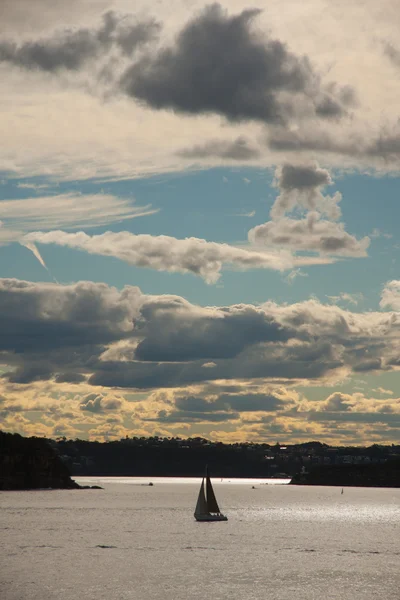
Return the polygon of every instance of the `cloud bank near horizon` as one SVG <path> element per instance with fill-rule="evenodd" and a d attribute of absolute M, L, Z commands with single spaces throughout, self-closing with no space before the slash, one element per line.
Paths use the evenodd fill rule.
<path fill-rule="evenodd" d="M 120 291 L 106 285 L 82 282 L 67 286 L 2 279 L 0 283 L 0 317 L 2 332 L 0 350 L 3 374 L 0 385 L 5 394 L 0 406 L 0 413 L 7 423 L 26 432 L 32 431 L 36 423 L 21 415 L 24 410 L 47 414 L 41 427 L 47 431 L 83 432 L 80 427 L 90 428 L 92 437 L 117 436 L 133 427 L 148 433 L 188 427 L 212 432 L 220 424 L 219 437 L 230 439 L 225 425 L 236 422 L 236 435 L 241 439 L 270 439 L 276 430 L 289 439 L 303 439 L 322 432 L 332 440 L 346 434 L 360 440 L 366 435 L 390 439 L 399 427 L 400 401 L 382 388 L 372 400 L 361 393 L 331 392 L 324 401 L 309 400 L 292 387 L 332 384 L 352 375 L 394 372 L 398 370 L 400 313 L 395 311 L 356 313 L 312 300 L 284 306 L 269 301 L 262 305 L 235 305 L 223 307 L 199 307 L 178 296 L 150 296 L 131 286 Z M 391 281 L 382 291 L 382 304 L 394 303 L 393 291 L 399 288 L 399 281 Z M 338 424 L 345 430 L 335 434 Z"/>

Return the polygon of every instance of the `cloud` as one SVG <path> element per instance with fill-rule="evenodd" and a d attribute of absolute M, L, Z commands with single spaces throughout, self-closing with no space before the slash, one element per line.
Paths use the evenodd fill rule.
<path fill-rule="evenodd" d="M 353 366 L 353 371 L 356 372 L 365 372 L 379 370 L 382 368 L 382 360 L 378 357 L 379 358 L 374 358 L 368 359 L 354 365 Z"/>
<path fill-rule="evenodd" d="M 232 215 L 232 216 L 239 217 L 244 217 L 251 218 L 255 216 L 256 212 L 254 209 L 253 211 L 252 211 L 245 213 L 237 213 Z"/>
<path fill-rule="evenodd" d="M 317 212 L 310 212 L 305 219 L 293 219 L 286 217 L 257 226 L 249 231 L 249 242 L 256 244 L 264 244 L 270 247 L 274 246 L 299 251 L 311 251 L 331 255 L 353 257 L 367 257 L 367 249 L 370 243 L 369 237 L 365 237 L 359 240 L 345 231 L 343 223 L 335 223 L 321 218 Z"/>
<path fill-rule="evenodd" d="M 296 351 L 292 351 L 284 347 L 278 348 L 273 345 L 269 347 L 257 346 L 251 347 L 240 354 L 237 358 L 216 360 L 216 367 L 212 369 L 206 369 L 202 368 L 203 361 L 194 361 L 182 363 L 172 362 L 111 363 L 103 362 L 89 380 L 89 384 L 110 387 L 118 386 L 122 388 L 149 389 L 160 387 L 174 387 L 220 379 L 227 380 L 234 378 L 241 379 L 263 379 L 284 378 L 294 381 L 301 379 L 312 380 L 327 376 L 329 372 L 339 368 L 344 365 L 334 357 L 332 351 L 328 346 L 319 344 L 311 351 L 309 346 L 298 347 Z"/>
<path fill-rule="evenodd" d="M 284 164 L 278 173 L 278 187 L 282 190 L 288 191 L 295 190 L 313 190 L 320 187 L 333 184 L 329 172 L 325 169 L 320 168 L 318 165 L 298 165 Z"/>
<path fill-rule="evenodd" d="M 23 353 L 46 351 L 105 343 L 122 338 L 133 329 L 133 319 L 138 306 L 139 289 L 131 287 L 122 294 L 115 289 L 104 284 L 84 282 L 63 286 L 55 284 L 40 284 L 12 279 L 0 279 L 0 299 L 1 311 L 0 315 L 2 334 L 0 341 L 0 351 L 5 350 Z"/>
<path fill-rule="evenodd" d="M 239 419 L 239 413 L 227 412 L 218 412 L 214 413 L 187 411 L 172 411 L 168 412 L 162 409 L 152 420 L 158 421 L 162 423 L 188 423 L 192 422 L 196 423 L 203 422 L 225 422 Z"/>
<path fill-rule="evenodd" d="M 396 66 L 396 67 L 400 67 L 400 51 L 396 48 L 390 43 L 385 43 L 384 46 L 384 52 L 387 57 L 391 60 L 392 64 Z"/>
<path fill-rule="evenodd" d="M 282 408 L 286 405 L 282 400 L 270 394 L 254 393 L 242 394 L 221 394 L 210 400 L 206 400 L 201 397 L 190 396 L 182 397 L 178 397 L 175 402 L 175 407 L 181 411 L 191 412 L 195 411 L 204 413 L 230 410 L 240 412 L 273 412 Z"/>
<path fill-rule="evenodd" d="M 351 396 L 338 392 L 336 392 L 328 397 L 325 402 L 319 404 L 318 407 L 320 411 L 326 411 L 330 412 L 335 411 L 344 411 L 348 410 L 350 406 Z"/>
<path fill-rule="evenodd" d="M 173 395 L 172 406 L 158 412 L 156 418 L 160 418 L 164 422 L 222 422 L 236 420 L 246 415 L 250 412 L 265 413 L 274 413 L 282 410 L 287 407 L 286 402 L 280 398 L 272 394 L 260 392 L 254 393 L 242 393 L 238 394 L 230 393 L 221 393 L 215 396 L 209 397 L 202 395 Z M 200 393 L 207 394 L 203 386 Z"/>
<path fill-rule="evenodd" d="M 343 224 L 321 219 L 321 213 L 336 219 L 340 214 L 338 204 L 342 195 L 324 196 L 319 189 L 331 181 L 328 171 L 315 165 L 295 166 L 287 164 L 276 170 L 276 185 L 282 189 L 271 210 L 273 220 L 249 230 L 248 237 L 252 247 L 240 247 L 193 238 L 179 239 L 167 236 L 136 235 L 125 231 L 117 233 L 109 232 L 99 235 L 89 236 L 86 232 L 69 233 L 57 230 L 48 232 L 34 231 L 26 235 L 15 232 L 15 238 L 23 244 L 55 244 L 105 256 L 112 256 L 136 266 L 175 273 L 190 273 L 200 276 L 208 283 L 217 283 L 224 266 L 243 270 L 254 269 L 272 269 L 280 271 L 302 266 L 332 262 L 332 256 L 366 256 L 369 238 L 357 239 L 345 232 Z M 116 220 L 121 220 L 153 213 L 149 206 L 135 208 L 126 200 L 107 195 L 86 196 L 84 205 L 79 196 L 65 194 L 59 196 L 0 202 L 0 214 L 12 226 L 30 230 L 42 224 L 48 229 L 63 221 L 69 227 L 78 227 L 80 223 L 93 226 Z M 292 219 L 281 215 L 297 207 L 310 209 L 305 219 Z M 321 254 L 322 258 L 306 256 L 293 256 L 292 251 L 309 251 Z M 46 209 L 46 219 L 40 219 L 37 215 L 38 209 Z M 10 238 L 3 228 L 0 232 L 0 239 L 5 236 L 5 242 Z M 253 211 L 242 216 L 255 216 Z"/>
<path fill-rule="evenodd" d="M 363 298 L 363 294 L 360 293 L 356 294 L 350 294 L 345 292 L 341 292 L 339 295 L 335 296 L 327 296 L 332 302 L 336 304 L 339 302 L 346 302 L 349 304 L 358 305 L 361 300 L 362 302 Z"/>
<path fill-rule="evenodd" d="M 31 383 L 37 381 L 45 381 L 51 379 L 53 372 L 51 365 L 38 361 L 33 360 L 28 363 L 20 366 L 14 371 L 5 374 L 9 382 L 17 384 L 22 384 Z"/>
<path fill-rule="evenodd" d="M 275 184 L 280 192 L 273 204 L 270 213 L 272 220 L 251 229 L 248 233 L 249 242 L 257 246 L 278 247 L 299 252 L 315 252 L 325 255 L 356 257 L 362 257 L 367 256 L 367 249 L 371 241 L 367 236 L 359 240 L 345 231 L 343 223 L 335 222 L 342 215 L 338 204 L 342 198 L 341 194 L 337 192 L 334 196 L 324 195 L 321 190 L 325 185 L 330 185 L 332 181 L 328 171 L 319 167 L 316 163 L 299 165 L 285 164 L 275 170 Z M 305 213 L 304 218 L 292 218 L 284 215 L 295 211 Z"/>
<path fill-rule="evenodd" d="M 43 267 L 47 270 L 48 270 L 48 268 L 45 263 L 41 255 L 36 246 L 32 243 L 27 242 L 23 244 L 21 245 L 23 245 L 34 254 L 34 255 Z"/>
<path fill-rule="evenodd" d="M 3 227 L 0 231 L 0 237 L 10 235 L 6 229 L 23 232 L 41 229 L 56 229 L 60 227 L 75 229 L 81 227 L 96 227 L 137 217 L 150 215 L 158 212 L 149 205 L 143 206 L 136 206 L 133 199 L 119 198 L 110 194 L 91 194 L 66 193 L 62 194 L 14 200 L 0 200 L 0 217 L 3 222 Z M 14 236 L 17 240 L 22 234 Z"/>
<path fill-rule="evenodd" d="M 333 197 L 323 195 L 321 191 L 322 187 L 333 184 L 328 171 L 319 167 L 316 163 L 306 165 L 298 165 L 286 164 L 276 169 L 275 178 L 275 185 L 280 189 L 280 193 L 276 199 L 273 205 L 270 213 L 272 218 L 276 219 L 298 207 L 313 211 L 317 210 L 336 220 L 341 214 L 338 205 L 342 198 L 340 193 L 336 193 Z"/>
<path fill-rule="evenodd" d="M 157 54 L 145 56 L 128 68 L 121 80 L 121 87 L 128 95 L 156 109 L 169 109 L 188 114 L 216 113 L 233 122 L 244 120 L 255 120 L 267 123 L 283 122 L 297 112 L 322 117 L 338 117 L 344 113 L 349 94 L 336 94 L 333 87 L 322 87 L 307 58 L 299 58 L 292 54 L 282 42 L 258 35 L 252 27 L 253 20 L 261 13 L 259 9 L 247 9 L 237 15 L 229 16 L 218 3 L 206 7 L 200 15 L 192 19 L 179 33 L 174 46 L 159 50 Z"/>
<path fill-rule="evenodd" d="M 197 166 L 221 165 L 228 161 L 269 167 L 292 158 L 291 153 L 306 153 L 336 167 L 376 167 L 387 171 L 399 166 L 398 98 L 399 82 L 388 56 L 397 53 L 394 3 L 386 1 L 384 11 L 368 1 L 368 11 L 356 8 L 351 12 L 313 0 L 307 10 L 318 17 L 318 28 L 299 27 L 299 6 L 295 0 L 286 1 L 284 10 L 273 0 L 265 11 L 247 10 L 244 0 L 229 3 L 228 12 L 217 5 L 204 9 L 204 2 L 177 0 L 172 6 L 165 0 L 158 1 L 156 9 L 143 0 L 135 2 L 133 17 L 126 15 L 126 0 L 71 0 L 66 4 L 57 0 L 1 0 L 2 30 L 0 41 L 3 56 L 1 84 L 2 112 L 1 137 L 8 142 L 0 157 L 0 170 L 24 176 L 45 175 L 70 180 L 97 177 L 134 177 L 157 173 L 174 172 L 188 168 L 188 161 L 195 161 Z M 359 103 L 354 107 L 354 92 L 345 85 L 347 81 L 356 87 Z M 370 33 L 374 28 L 380 31 L 378 43 L 371 43 Z M 240 136 L 249 140 L 246 147 L 232 145 Z M 121 91 L 121 73 L 132 96 Z M 128 55 L 131 31 L 136 50 Z M 164 25 L 159 33 L 152 14 Z M 99 14 L 111 6 L 116 10 L 106 16 Z M 338 82 L 336 86 L 325 82 L 330 78 Z M 271 144 L 261 142 L 269 134 Z M 165 77 L 157 80 L 158 70 Z"/>
<path fill-rule="evenodd" d="M 368 423 L 381 423 L 387 426 L 396 428 L 400 426 L 400 415 L 394 414 L 387 414 L 367 412 L 368 413 L 338 412 L 317 412 L 309 414 L 311 419 L 317 421 L 333 421 L 338 423 L 343 422 Z"/>
<path fill-rule="evenodd" d="M 379 387 L 371 391 L 377 392 L 383 395 L 387 395 L 392 396 L 394 391 L 390 390 L 380 387 Z"/>
<path fill-rule="evenodd" d="M 102 395 L 93 394 L 89 394 L 85 397 L 84 397 L 80 405 L 81 410 L 85 411 L 89 411 L 95 413 L 102 413 L 116 411 L 122 410 L 123 402 L 120 398 L 113 398 L 105 397 Z"/>
<path fill-rule="evenodd" d="M 399 123 L 395 123 L 391 128 L 381 127 L 376 132 L 376 127 L 363 132 L 341 130 L 333 132 L 316 126 L 307 128 L 301 127 L 295 131 L 279 127 L 269 131 L 267 144 L 271 150 L 279 152 L 308 153 L 313 152 L 333 154 L 343 158 L 349 157 L 356 164 L 361 164 L 366 160 L 376 166 L 382 164 L 390 170 L 398 167 L 400 155 L 400 136 Z"/>
<path fill-rule="evenodd" d="M 382 292 L 380 304 L 381 308 L 391 308 L 396 311 L 400 310 L 400 280 L 392 280 L 386 284 Z"/>
<path fill-rule="evenodd" d="M 60 384 L 64 383 L 73 384 L 78 384 L 84 381 L 85 381 L 85 376 L 79 373 L 75 373 L 71 372 L 69 373 L 59 373 L 55 378 L 55 382 Z"/>
<path fill-rule="evenodd" d="M 289 305 L 280 305 L 270 302 L 257 306 L 251 304 L 216 307 L 195 306 L 179 296 L 150 296 L 129 285 L 120 291 L 107 285 L 85 282 L 69 285 L 34 283 L 4 278 L 0 283 L 0 352 L 3 365 L 8 365 L 3 379 L 18 385 L 41 381 L 78 383 L 87 380 L 83 385 L 141 389 L 174 388 L 221 380 L 247 382 L 246 393 L 252 395 L 248 383 L 256 380 L 302 382 L 321 380 L 363 371 L 388 371 L 398 368 L 399 313 L 381 312 L 354 313 L 332 305 L 324 305 L 312 300 Z M 241 411 L 245 403 L 249 406 L 268 406 L 269 401 L 249 396 L 247 400 L 230 390 L 221 402 L 221 412 L 228 403 L 234 411 Z M 203 368 L 212 362 L 212 368 Z"/>
<path fill-rule="evenodd" d="M 244 161 L 260 157 L 260 151 L 248 143 L 248 141 L 243 137 L 239 137 L 235 141 L 230 142 L 219 140 L 212 140 L 200 146 L 200 145 L 178 151 L 176 155 L 186 158 L 191 159 L 216 157 L 222 159 Z"/>
<path fill-rule="evenodd" d="M 80 69 L 88 61 L 98 59 L 101 55 L 110 51 L 114 47 L 124 54 L 130 57 L 137 47 L 153 39 L 159 30 L 159 25 L 153 21 L 130 23 L 126 16 L 122 17 L 110 11 L 103 15 L 102 24 L 96 29 L 83 28 L 58 32 L 49 38 L 17 44 L 9 41 L 0 41 L 0 62 L 8 62 L 25 69 L 43 71 L 53 73 L 63 69 L 73 71 Z"/>
<path fill-rule="evenodd" d="M 32 189 L 37 191 L 42 189 L 46 189 L 50 187 L 50 184 L 38 184 L 26 182 L 27 183 L 22 182 L 18 182 L 20 183 L 17 183 L 17 188 L 24 189 Z"/>
<path fill-rule="evenodd" d="M 335 391 L 325 399 L 311 401 L 304 395 L 280 386 L 266 386 L 253 381 L 241 386 L 222 382 L 191 387 L 191 391 L 181 388 L 137 394 L 125 394 L 95 390 L 85 386 L 70 393 L 67 387 L 48 382 L 35 382 L 21 390 L 19 384 L 8 384 L 4 379 L 0 381 L 0 415 L 7 430 L 18 431 L 27 435 L 66 436 L 71 438 L 88 436 L 92 439 L 122 438 L 128 435 L 196 436 L 203 435 L 214 440 L 230 442 L 249 441 L 272 443 L 283 440 L 289 444 L 323 437 L 327 443 L 342 445 L 346 444 L 397 443 L 396 435 L 399 427 L 400 398 L 379 399 L 358 393 L 350 394 Z M 238 398 L 238 410 L 234 409 Z M 251 392 L 246 391 L 250 385 Z"/>
<path fill-rule="evenodd" d="M 293 269 L 285 278 L 286 284 L 287 282 L 290 286 L 292 284 L 297 277 L 308 277 L 308 274 L 303 272 L 299 268 L 297 269 Z"/>
<path fill-rule="evenodd" d="M 135 358 L 142 361 L 175 362 L 179 361 L 205 359 L 211 360 L 233 358 L 237 356 L 248 347 L 261 342 L 283 342 L 291 338 L 295 333 L 288 327 L 283 327 L 274 319 L 252 306 L 243 305 L 212 310 L 199 310 L 186 303 L 169 303 L 167 299 L 163 303 L 157 298 L 153 304 L 150 299 L 141 311 L 146 320 L 140 328 L 140 332 L 144 337 L 135 348 Z"/>
<path fill-rule="evenodd" d="M 283 328 L 281 335 L 289 336 L 286 342 L 275 340 L 270 335 L 260 340 L 258 328 L 244 328 L 248 336 L 245 347 L 236 344 L 237 356 L 232 356 L 232 336 L 216 322 L 208 322 L 207 309 L 203 317 L 192 319 L 190 306 L 180 317 L 181 323 L 176 319 L 178 307 L 166 313 L 152 310 L 149 315 L 145 306 L 142 310 L 148 324 L 139 328 L 145 339 L 133 350 L 131 362 L 104 362 L 90 381 L 97 385 L 145 388 L 150 387 L 171 387 L 178 382 L 181 386 L 207 380 L 269 378 L 321 378 L 338 369 L 351 370 L 353 364 L 358 366 L 364 356 L 389 359 L 396 340 L 396 321 L 392 315 L 376 313 L 357 314 L 331 306 L 325 306 L 310 301 L 282 308 L 270 303 L 259 308 L 265 319 L 274 318 Z M 212 357 L 218 353 L 213 369 L 203 369 L 204 359 L 198 359 L 200 353 Z M 250 308 L 243 307 L 241 315 L 245 323 L 247 311 L 252 315 Z M 235 314 L 235 307 L 230 307 L 229 312 Z M 182 352 L 174 349 L 183 344 Z M 203 320 L 210 325 L 204 330 Z M 214 348 L 218 332 L 218 348 Z M 135 358 L 143 362 L 132 362 Z M 214 332 L 214 323 L 218 326 Z M 243 338 L 239 331 L 239 339 Z"/>
<path fill-rule="evenodd" d="M 58 24 L 68 22 L 72 15 L 76 15 L 76 8 L 80 17 L 103 9 L 109 4 L 109 0 L 96 0 L 96 3 L 91 0 L 69 0 L 68 5 L 62 0 L 35 0 L 34 4 L 31 0 L 19 0 L 16 2 L 13 0 L 2 0 L 2 4 L 1 8 L 2 14 L 3 30 L 11 31 L 41 30 Z"/>
<path fill-rule="evenodd" d="M 170 272 L 190 273 L 200 276 L 208 283 L 215 283 L 219 279 L 221 270 L 225 264 L 241 269 L 249 269 L 264 268 L 278 270 L 290 269 L 295 261 L 289 252 L 266 252 L 239 248 L 225 244 L 210 242 L 197 238 L 178 239 L 170 236 L 153 236 L 146 234 L 135 235 L 125 231 L 116 233 L 109 232 L 99 235 L 90 236 L 84 232 L 68 233 L 61 231 L 53 231 L 48 233 L 34 232 L 23 237 L 23 241 L 45 244 L 55 244 L 85 251 L 89 253 L 115 257 L 132 265 Z"/>

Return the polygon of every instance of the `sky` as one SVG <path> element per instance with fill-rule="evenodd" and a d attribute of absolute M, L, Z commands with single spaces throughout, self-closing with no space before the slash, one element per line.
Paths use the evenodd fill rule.
<path fill-rule="evenodd" d="M 333 445 L 400 444 L 400 122 L 397 102 L 400 94 L 400 12 L 396 1 L 264 0 L 250 4 L 243 0 L 207 4 L 199 0 L 70 0 L 1 0 L 0 11 L 0 308 L 0 429 L 25 435 L 110 440 L 130 436 L 201 437 L 224 442 L 295 443 L 316 440 Z"/>

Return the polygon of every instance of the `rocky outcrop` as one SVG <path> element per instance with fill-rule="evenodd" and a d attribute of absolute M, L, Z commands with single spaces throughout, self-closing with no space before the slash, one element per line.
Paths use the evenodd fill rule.
<path fill-rule="evenodd" d="M 0 431 L 0 490 L 27 490 L 43 488 L 62 489 L 80 489 L 79 485 L 71 479 L 69 471 L 56 453 L 44 439 L 36 438 L 25 438 L 17 434 L 4 433 Z"/>
<path fill-rule="evenodd" d="M 292 479 L 291 484 L 300 485 L 339 486 L 342 487 L 348 486 L 361 487 L 391 487 L 396 488 L 400 487 L 400 461 L 394 460 L 383 464 L 363 465 L 344 465 L 316 466 L 308 472 L 296 474 Z"/>

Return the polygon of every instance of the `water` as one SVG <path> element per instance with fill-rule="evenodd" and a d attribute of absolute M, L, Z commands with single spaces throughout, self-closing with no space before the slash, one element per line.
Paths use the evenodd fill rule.
<path fill-rule="evenodd" d="M 2 600 L 128 600 L 192 600 L 210 598 L 214 600 L 399 600 L 400 593 L 400 489 L 345 488 L 343 496 L 335 487 L 304 487 L 262 484 L 251 480 L 214 480 L 216 495 L 229 519 L 227 523 L 196 523 L 193 514 L 200 480 L 153 478 L 154 487 L 145 486 L 151 479 L 127 478 L 76 478 L 80 483 L 104 485 L 104 490 L 0 492 L 0 596 Z"/>

